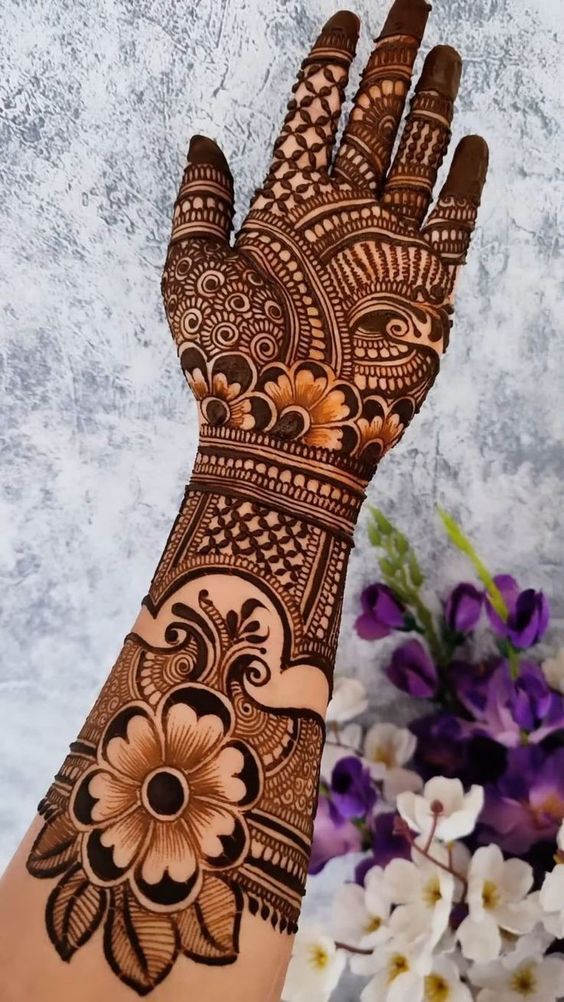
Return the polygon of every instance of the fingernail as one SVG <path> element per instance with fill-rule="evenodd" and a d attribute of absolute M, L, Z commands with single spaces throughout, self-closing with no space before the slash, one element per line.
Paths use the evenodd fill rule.
<path fill-rule="evenodd" d="M 415 89 L 417 92 L 422 91 L 433 90 L 452 100 L 456 98 L 460 83 L 462 67 L 462 59 L 458 52 L 450 46 L 439 45 L 432 49 L 428 54 L 425 60 L 421 75 Z"/>
<path fill-rule="evenodd" d="M 197 134 L 192 137 L 190 141 L 187 158 L 190 164 L 208 164 L 216 167 L 230 176 L 230 170 L 226 159 L 222 151 L 214 141 L 202 135 Z"/>
<path fill-rule="evenodd" d="M 360 20 L 356 14 L 347 10 L 341 10 L 334 14 L 324 25 L 322 31 L 338 30 L 342 30 L 348 35 L 357 37 L 360 29 Z"/>
<path fill-rule="evenodd" d="M 468 135 L 460 141 L 455 151 L 447 179 L 443 189 L 444 194 L 469 196 L 474 201 L 479 202 L 486 178 L 489 160 L 489 150 L 486 141 L 478 135 Z"/>
<path fill-rule="evenodd" d="M 390 10 L 379 38 L 394 35 L 406 35 L 416 38 L 419 42 L 423 37 L 428 17 L 432 6 L 424 0 L 396 0 Z"/>

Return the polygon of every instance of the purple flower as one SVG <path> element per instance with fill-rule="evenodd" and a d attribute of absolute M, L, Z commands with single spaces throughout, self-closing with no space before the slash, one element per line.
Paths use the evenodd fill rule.
<path fill-rule="evenodd" d="M 429 698 L 436 694 L 438 683 L 437 669 L 422 644 L 417 640 L 411 640 L 399 646 L 393 653 L 391 662 L 385 671 L 389 679 L 396 687 L 414 697 L 421 698 Z"/>
<path fill-rule="evenodd" d="M 490 684 L 498 672 L 502 671 L 509 677 L 507 664 L 500 658 L 479 662 L 474 664 L 461 660 L 453 660 L 448 666 L 449 679 L 459 701 L 469 713 L 475 716 L 483 712 L 486 706 Z"/>
<path fill-rule="evenodd" d="M 512 679 L 506 662 L 499 661 L 491 673 L 482 693 L 483 699 L 473 699 L 461 690 L 460 679 L 455 683 L 457 694 L 465 706 L 473 713 L 476 723 L 471 725 L 473 733 L 487 735 L 508 748 L 517 747 L 522 741 L 522 734 L 526 733 L 530 742 L 537 743 L 555 731 L 564 727 L 564 700 L 561 695 L 550 690 L 540 667 L 536 664 L 523 662 L 517 679 Z"/>
<path fill-rule="evenodd" d="M 381 583 L 375 583 L 364 589 L 361 596 L 362 614 L 357 618 L 355 626 L 358 633 L 363 639 L 371 640 L 383 638 L 395 630 L 400 630 L 405 627 L 406 617 L 406 608 L 391 588 Z"/>
<path fill-rule="evenodd" d="M 371 855 L 359 863 L 355 869 L 355 881 L 363 886 L 366 873 L 374 866 L 386 867 L 391 860 L 395 858 L 411 859 L 411 847 L 408 839 L 403 835 L 394 831 L 398 815 L 393 812 L 383 812 L 375 815 L 372 822 L 372 832 Z"/>
<path fill-rule="evenodd" d="M 460 777 L 466 762 L 466 745 L 467 735 L 464 722 L 454 715 L 443 711 L 417 718 L 408 725 L 418 740 L 415 756 L 415 767 L 425 780 L 435 775 L 442 775 L 449 778 Z"/>
<path fill-rule="evenodd" d="M 334 767 L 331 778 L 331 808 L 334 815 L 343 819 L 361 818 L 366 817 L 376 802 L 377 793 L 369 771 L 363 764 L 360 758 L 356 756 L 348 756 L 339 760 Z"/>
<path fill-rule="evenodd" d="M 509 750 L 506 770 L 496 783 L 486 787 L 485 805 L 480 819 L 479 840 L 483 845 L 495 840 L 505 852 L 518 855 L 525 853 L 536 843 L 544 841 L 554 841 L 564 815 L 564 748 L 558 748 L 550 753 L 538 746 L 528 745 Z"/>
<path fill-rule="evenodd" d="M 480 618 L 484 599 L 483 592 L 477 589 L 472 583 L 462 582 L 453 589 L 448 598 L 445 605 L 445 618 L 448 628 L 458 633 L 465 633 L 474 629 Z"/>
<path fill-rule="evenodd" d="M 441 711 L 413 720 L 409 725 L 411 731 L 417 736 L 418 742 L 414 762 L 416 770 L 425 780 L 437 775 L 460 779 L 466 787 L 476 783 L 481 785 L 494 782 L 505 769 L 507 752 L 504 747 L 484 734 L 473 733 L 473 724 L 445 711 Z"/>
<path fill-rule="evenodd" d="M 516 649 L 526 649 L 534 645 L 542 638 L 548 626 L 550 615 L 549 604 L 542 591 L 538 592 L 532 589 L 521 591 L 515 579 L 508 575 L 498 575 L 494 580 L 503 597 L 508 610 L 508 619 L 505 623 L 487 599 L 487 614 L 493 629 L 500 636 L 508 638 Z"/>
<path fill-rule="evenodd" d="M 549 688 L 543 672 L 538 664 L 522 662 L 519 675 L 514 683 L 510 701 L 512 715 L 522 731 L 528 732 L 529 740 L 537 742 L 556 730 L 564 728 L 564 698 Z"/>
<path fill-rule="evenodd" d="M 359 830 L 351 821 L 337 818 L 331 810 L 328 798 L 324 796 L 320 796 L 314 823 L 314 829 L 312 851 L 309 866 L 309 873 L 314 874 L 319 873 L 330 859 L 351 852 L 359 852 L 362 847 L 362 836 Z"/>

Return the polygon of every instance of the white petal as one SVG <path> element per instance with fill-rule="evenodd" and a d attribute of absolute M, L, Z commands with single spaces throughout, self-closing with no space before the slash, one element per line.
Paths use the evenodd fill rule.
<path fill-rule="evenodd" d="M 505 861 L 502 878 L 502 887 L 507 900 L 516 902 L 521 900 L 531 889 L 533 882 L 533 871 L 531 866 L 524 861 L 516 858 L 512 858 Z"/>
<path fill-rule="evenodd" d="M 522 935 L 531 931 L 540 919 L 539 908 L 535 901 L 526 900 L 519 902 L 510 902 L 501 905 L 495 909 L 495 919 L 501 928 L 511 933 Z"/>
<path fill-rule="evenodd" d="M 467 959 L 483 963 L 498 958 L 501 948 L 501 938 L 497 924 L 490 915 L 485 914 L 480 921 L 476 921 L 470 916 L 464 919 L 458 930 L 458 938 L 460 942 L 463 954 Z"/>
<path fill-rule="evenodd" d="M 564 912 L 564 864 L 559 864 L 550 872 L 546 876 L 540 892 L 540 904 L 545 911 L 552 912 Z"/>
<path fill-rule="evenodd" d="M 358 679 L 343 677 L 336 677 L 334 683 L 332 698 L 328 705 L 326 717 L 327 722 L 345 722 L 362 713 L 368 708 L 368 702 L 365 687 Z"/>
<path fill-rule="evenodd" d="M 424 790 L 425 799 L 430 803 L 434 801 L 438 801 L 443 805 L 445 814 L 450 814 L 462 807 L 464 799 L 464 789 L 460 779 L 450 779 L 440 776 L 431 778 L 425 785 Z"/>
<path fill-rule="evenodd" d="M 390 803 L 394 803 L 399 795 L 406 791 L 417 793 L 421 790 L 423 784 L 420 776 L 416 773 L 410 770 L 402 768 L 394 768 L 387 771 L 383 778 L 383 790 L 385 799 Z"/>
<path fill-rule="evenodd" d="M 390 900 L 385 890 L 384 877 L 384 871 L 380 866 L 375 866 L 368 871 L 365 878 L 365 889 L 364 889 L 366 909 L 370 915 L 382 917 L 385 921 L 389 917 L 391 906 Z"/>
<path fill-rule="evenodd" d="M 411 861 L 397 858 L 391 861 L 385 868 L 383 882 L 383 890 L 390 901 L 396 904 L 402 904 L 417 901 L 420 895 L 421 880 L 416 865 Z"/>
<path fill-rule="evenodd" d="M 332 913 L 331 931 L 336 940 L 352 945 L 357 946 L 369 929 L 371 917 L 365 906 L 365 894 L 363 888 L 355 884 L 345 884 L 339 888 L 333 902 Z"/>

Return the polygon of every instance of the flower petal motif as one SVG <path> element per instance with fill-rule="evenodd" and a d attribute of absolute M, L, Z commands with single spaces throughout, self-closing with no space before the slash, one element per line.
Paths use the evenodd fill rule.
<path fill-rule="evenodd" d="M 338 380 L 330 367 L 320 362 L 308 361 L 298 361 L 289 368 L 280 363 L 274 363 L 261 374 L 260 386 L 266 397 L 271 400 L 278 414 L 278 419 L 273 431 L 286 438 L 299 439 L 310 445 L 339 450 L 353 451 L 358 441 L 358 433 L 352 423 L 360 408 L 360 398 L 354 385 Z"/>
<path fill-rule="evenodd" d="M 247 850 L 249 838 L 244 813 L 259 797 L 263 775 L 256 755 L 245 742 L 232 737 L 234 713 L 226 697 L 195 683 L 175 688 L 163 698 L 154 713 L 144 704 L 133 703 L 120 710 L 107 726 L 100 743 L 97 763 L 80 778 L 70 800 L 70 813 L 77 830 L 82 833 L 82 862 L 91 881 L 101 886 L 112 886 L 127 881 L 135 897 L 148 909 L 177 910 L 188 906 L 200 894 L 205 870 L 222 871 L 239 863 Z"/>

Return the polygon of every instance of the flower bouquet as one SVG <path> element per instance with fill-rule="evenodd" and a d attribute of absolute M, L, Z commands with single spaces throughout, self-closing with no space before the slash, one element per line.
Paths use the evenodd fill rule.
<path fill-rule="evenodd" d="M 476 580 L 458 583 L 443 601 L 429 600 L 419 562 L 407 538 L 377 509 L 371 509 L 370 540 L 380 553 L 381 580 L 365 589 L 356 628 L 360 636 L 373 642 L 396 633 L 404 635 L 384 670 L 390 682 L 412 698 L 413 718 L 407 727 L 381 721 L 363 727 L 369 702 L 359 680 L 337 677 L 330 707 L 310 870 L 317 875 L 335 857 L 351 854 L 351 881 L 339 887 L 326 925 L 303 926 L 296 939 L 283 996 L 286 1002 L 327 1002 L 346 968 L 365 979 L 359 988 L 361 1002 L 554 1002 L 564 996 L 564 650 L 543 662 L 531 652 L 547 632 L 550 608 L 542 592 L 521 588 L 510 575 L 492 576 L 456 522 L 444 512 L 439 513 L 451 542 L 469 558 Z"/>

